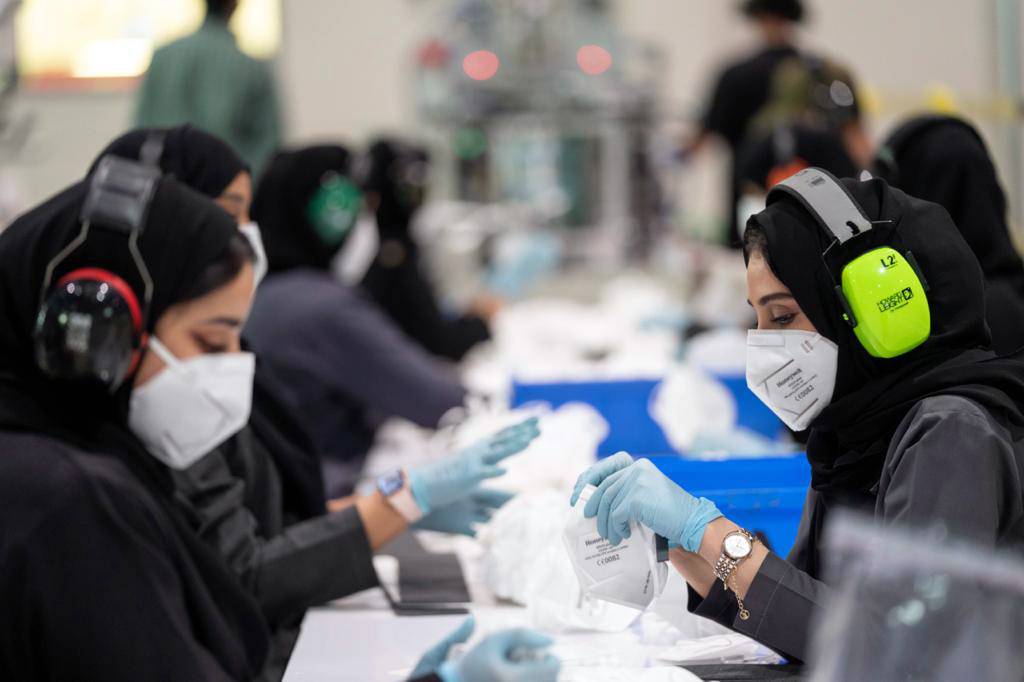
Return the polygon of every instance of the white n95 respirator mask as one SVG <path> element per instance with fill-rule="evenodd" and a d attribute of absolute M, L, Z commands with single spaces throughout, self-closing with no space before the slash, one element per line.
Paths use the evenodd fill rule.
<path fill-rule="evenodd" d="M 269 264 L 262 238 L 260 229 L 257 223 L 250 221 L 239 226 L 239 229 L 247 239 L 255 254 L 255 261 L 253 265 L 254 269 L 255 285 L 258 286 L 264 278 L 268 271 Z"/>
<path fill-rule="evenodd" d="M 642 525 L 630 521 L 631 535 L 615 545 L 598 534 L 596 517 L 585 518 L 583 512 L 585 505 L 597 488 L 589 484 L 581 492 L 564 532 L 563 540 L 579 582 L 582 597 L 590 597 L 643 611 L 662 592 L 667 581 L 668 566 L 659 560 L 655 533 Z"/>
<path fill-rule="evenodd" d="M 200 355 L 180 361 L 154 336 L 147 346 L 163 360 L 166 367 L 146 383 L 136 388 L 131 395 L 128 419 L 129 427 L 154 457 L 173 469 L 186 469 L 244 427 L 250 418 L 255 364 L 254 354 L 245 352 Z"/>
<path fill-rule="evenodd" d="M 746 374 L 748 388 L 764 403 L 793 431 L 804 431 L 830 402 L 834 391 L 838 367 L 838 346 L 814 331 L 766 331 L 750 330 L 748 334 Z"/>

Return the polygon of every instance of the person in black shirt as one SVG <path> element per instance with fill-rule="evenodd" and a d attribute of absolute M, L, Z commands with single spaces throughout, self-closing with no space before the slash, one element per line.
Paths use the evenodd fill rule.
<path fill-rule="evenodd" d="M 801 0 L 746 0 L 742 6 L 743 13 L 755 23 L 761 40 L 761 47 L 753 54 L 727 66 L 717 78 L 698 133 L 683 151 L 683 156 L 688 157 L 697 152 L 714 135 L 726 142 L 732 154 L 726 223 L 731 226 L 729 241 L 733 243 L 738 232 L 735 222 L 740 192 L 736 169 L 737 155 L 746 135 L 748 125 L 769 99 L 772 75 L 779 63 L 799 55 L 795 42 L 795 28 L 804 19 L 804 10 Z"/>

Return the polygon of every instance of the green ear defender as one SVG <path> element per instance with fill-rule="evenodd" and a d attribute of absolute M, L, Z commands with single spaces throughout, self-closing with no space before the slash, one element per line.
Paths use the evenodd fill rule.
<path fill-rule="evenodd" d="M 852 328 L 856 337 L 871 356 L 878 358 L 895 358 L 917 348 L 931 336 L 931 322 L 927 283 L 911 251 L 902 252 L 892 245 L 882 245 L 857 256 L 842 266 L 840 281 L 835 290 L 845 320 Z M 829 248 L 844 245 L 856 238 L 870 233 L 874 226 L 848 192 L 831 174 L 816 168 L 807 168 L 773 187 L 770 193 L 783 192 L 798 199 L 835 241 Z"/>
<path fill-rule="evenodd" d="M 321 180 L 319 186 L 307 205 L 307 216 L 315 232 L 325 245 L 332 248 L 339 246 L 355 225 L 363 204 L 363 194 L 357 185 L 347 178 L 335 172 L 329 172 Z"/>

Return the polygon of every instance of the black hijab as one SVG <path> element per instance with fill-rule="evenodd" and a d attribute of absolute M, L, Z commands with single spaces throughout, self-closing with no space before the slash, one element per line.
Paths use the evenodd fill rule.
<path fill-rule="evenodd" d="M 928 294 L 932 323 L 931 337 L 922 346 L 900 357 L 886 360 L 870 357 L 843 320 L 833 292 L 833 282 L 820 257 L 830 241 L 806 209 L 787 196 L 776 199 L 767 209 L 751 218 L 765 233 L 770 264 L 776 275 L 790 290 L 819 333 L 837 343 L 839 350 L 838 376 L 833 401 L 814 422 L 806 450 L 812 466 L 812 488 L 841 496 L 870 495 L 878 481 L 892 434 L 910 409 L 919 401 L 933 395 L 960 395 L 981 404 L 1003 423 L 1024 426 L 1024 362 L 1014 358 L 999 358 L 987 349 L 991 338 L 985 320 L 984 285 L 980 266 L 943 207 L 908 196 L 879 179 L 864 182 L 842 180 L 870 219 L 895 223 L 898 245 L 914 254 L 931 289 Z M 876 228 L 873 240 L 885 236 L 884 228 Z M 854 242 L 850 248 L 864 248 Z"/>
<path fill-rule="evenodd" d="M 986 278 L 1010 277 L 1024 279 L 1024 263 L 1013 246 L 1007 221 L 1007 201 L 989 152 L 978 131 L 968 122 L 955 117 L 926 115 L 912 118 L 901 125 L 891 134 L 880 150 L 878 167 L 883 178 L 913 196 L 940 204 L 947 210 L 978 259 Z M 1020 289 L 1024 295 L 1024 281 Z"/>
<path fill-rule="evenodd" d="M 413 217 L 424 202 L 426 189 L 426 174 L 430 156 L 425 149 L 393 139 L 380 139 L 371 144 L 367 152 L 368 168 L 364 184 L 366 191 L 379 196 L 379 204 L 376 210 L 377 225 L 382 245 L 386 240 L 397 240 L 407 247 L 415 247 L 409 230 Z"/>
<path fill-rule="evenodd" d="M 351 155 L 346 148 L 336 145 L 319 145 L 292 151 L 282 151 L 275 155 L 264 171 L 257 188 L 252 209 L 253 218 L 260 226 L 271 272 L 278 272 L 301 267 L 328 270 L 333 259 L 345 242 L 329 245 L 319 237 L 307 214 L 310 203 L 324 178 L 330 173 L 346 176 L 350 175 Z"/>
<path fill-rule="evenodd" d="M 287 511 L 302 519 L 324 514 L 325 505 L 319 460 L 295 416 L 277 398 L 265 366 L 257 359 L 252 411 L 250 425 L 270 452 L 282 477 L 284 504 Z M 166 129 L 137 129 L 124 134 L 108 145 L 94 163 L 93 168 L 104 155 L 111 154 L 124 158 L 138 160 L 147 141 L 155 134 L 163 135 L 164 143 L 159 165 L 165 174 L 173 175 L 175 179 L 210 198 L 218 198 L 240 172 L 249 172 L 249 168 L 228 143 L 217 137 L 190 125 Z"/>
<path fill-rule="evenodd" d="M 1024 347 L 1024 262 L 1014 247 L 1007 220 L 1007 202 L 991 157 L 978 131 L 965 120 L 946 116 L 925 115 L 913 118 L 901 125 L 888 139 L 879 152 L 875 166 L 887 181 L 913 195 L 941 204 L 949 211 L 956 225 L 979 260 L 986 279 L 989 310 L 988 320 L 993 336 L 993 348 L 999 353 L 1008 353 Z"/>
<path fill-rule="evenodd" d="M 228 143 L 213 135 L 191 125 L 184 125 L 165 129 L 154 128 L 133 130 L 115 139 L 98 155 L 89 172 L 94 170 L 100 159 L 109 154 L 133 160 L 139 160 L 143 146 L 154 134 L 163 136 L 163 150 L 158 162 L 162 171 L 207 197 L 218 198 L 241 171 L 250 172 L 249 167 Z"/>
<path fill-rule="evenodd" d="M 47 263 L 80 232 L 79 214 L 87 192 L 87 182 L 79 182 L 18 219 L 0 235 L 0 306 L 5 324 L 0 329 L 0 429 L 41 434 L 120 461 L 165 512 L 172 526 L 185 573 L 198 573 L 208 596 L 186 593 L 190 608 L 200 622 L 196 623 L 197 635 L 225 669 L 240 677 L 259 669 L 267 653 L 267 634 L 257 605 L 227 570 L 222 561 L 195 536 L 179 508 L 172 502 L 173 484 L 167 469 L 148 453 L 127 427 L 127 406 L 132 382 L 127 382 L 114 397 L 96 390 L 64 385 L 46 377 L 34 366 L 32 333 Z M 155 286 L 147 322 L 147 331 L 152 332 L 157 319 L 170 307 L 185 297 L 203 270 L 223 257 L 237 228 L 233 220 L 208 200 L 172 179 L 162 179 L 151 203 L 149 218 L 138 244 Z M 123 235 L 93 227 L 89 240 L 56 270 L 54 279 L 82 265 L 105 268 L 124 279 L 142 300 L 143 287 Z"/>

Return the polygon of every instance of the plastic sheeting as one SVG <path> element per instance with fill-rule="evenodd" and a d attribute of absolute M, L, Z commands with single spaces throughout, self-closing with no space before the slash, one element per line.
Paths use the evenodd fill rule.
<path fill-rule="evenodd" d="M 831 600 L 823 606 L 812 650 L 813 680 L 918 680 L 943 681 L 1024 679 L 1024 648 L 1020 645 L 1024 627 L 1024 561 L 1018 556 L 949 541 L 943 528 L 916 531 L 881 528 L 864 519 L 846 516 L 834 520 L 827 539 L 828 570 L 836 587 Z"/>

